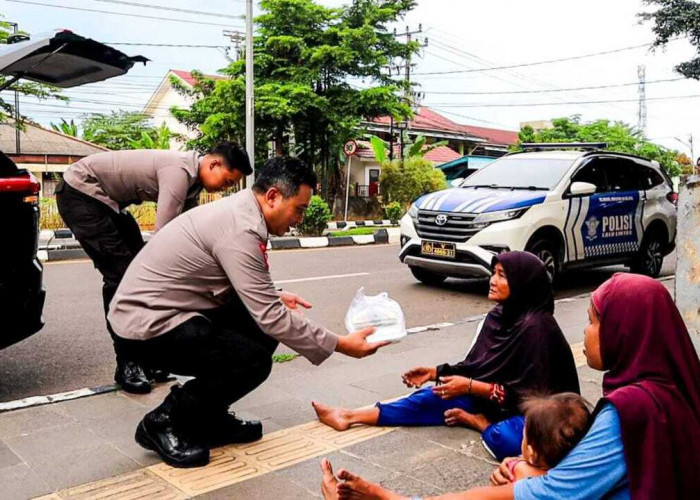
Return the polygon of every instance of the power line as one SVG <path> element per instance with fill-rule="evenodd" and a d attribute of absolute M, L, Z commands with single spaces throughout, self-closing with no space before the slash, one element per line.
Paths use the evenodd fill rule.
<path fill-rule="evenodd" d="M 621 99 L 619 100 L 576 101 L 564 102 L 516 103 L 492 104 L 460 104 L 446 103 L 426 104 L 426 106 L 437 107 L 462 108 L 483 108 L 506 107 L 524 107 L 543 106 L 566 105 L 604 104 L 638 102 L 638 99 Z M 692 94 L 694 95 L 671 96 L 651 98 L 647 98 L 647 101 L 654 101 L 673 100 L 697 98 L 700 97 L 700 94 Z"/>
<path fill-rule="evenodd" d="M 498 64 L 465 51 L 461 49 L 440 41 L 439 36 L 436 44 L 445 46 L 457 54 L 463 54 L 468 58 L 477 62 L 480 64 L 485 64 L 491 66 L 497 66 Z M 539 80 L 531 78 L 511 69 L 504 71 L 511 74 L 515 77 L 521 80 L 528 81 L 540 87 L 547 89 L 553 89 L 557 87 L 548 82 L 543 82 Z M 584 94 L 573 94 L 573 97 L 583 100 L 591 99 Z M 455 36 L 436 28 L 436 30 L 450 37 L 454 37 Z M 488 73 L 472 73 L 475 74 L 483 74 L 486 76 L 493 78 L 495 75 Z M 621 110 L 627 112 L 622 106 L 613 104 L 612 106 Z M 555 97 L 556 100 L 563 101 L 563 99 Z M 516 87 L 523 87 L 517 83 L 516 83 Z M 456 38 L 460 40 L 462 38 Z"/>
<path fill-rule="evenodd" d="M 534 66 L 583 59 L 598 56 L 607 55 L 640 48 L 653 46 L 651 42 L 644 44 L 631 46 L 605 51 L 561 58 L 517 64 L 502 66 L 498 66 L 483 68 L 477 68 L 461 70 L 453 70 L 445 71 L 414 73 L 417 75 L 438 75 L 464 73 L 484 72 Z"/>
<path fill-rule="evenodd" d="M 631 82 L 620 84 L 612 84 L 597 86 L 592 86 L 568 88 L 561 88 L 534 90 L 506 91 L 472 92 L 450 91 L 424 91 L 428 94 L 453 95 L 495 95 L 518 94 L 527 94 L 550 93 L 574 91 L 587 90 L 594 90 L 616 88 L 631 86 L 637 86 L 639 82 Z M 646 84 L 658 83 L 682 81 L 687 79 L 683 77 L 677 78 L 663 79 L 657 80 L 647 81 Z"/>
<path fill-rule="evenodd" d="M 52 4 L 25 0 L 6 0 L 6 1 L 15 3 L 57 8 L 70 10 L 90 12 L 95 13 L 116 15 L 137 18 L 151 19 L 154 20 L 175 22 L 220 27 L 241 27 L 228 24 L 215 23 L 200 21 L 195 21 L 182 19 L 166 18 L 154 16 L 150 16 L 141 14 L 134 14 L 103 10 Z"/>
<path fill-rule="evenodd" d="M 493 122 L 476 118 L 471 116 L 461 114 L 446 110 L 436 107 L 431 107 L 431 109 L 435 109 L 447 114 L 479 122 L 495 125 L 502 127 L 508 128 L 509 126 L 501 123 Z"/>
<path fill-rule="evenodd" d="M 143 8 L 145 8 L 176 12 L 206 16 L 230 18 L 235 19 L 240 19 L 242 16 L 229 15 L 221 13 L 192 10 L 156 5 L 149 5 L 140 3 L 118 0 L 94 0 L 92 1 L 122 5 Z M 233 0 L 241 3 L 245 0 Z"/>
<path fill-rule="evenodd" d="M 124 46 L 136 46 L 157 47 L 180 48 L 206 48 L 215 49 L 226 48 L 225 46 L 213 45 L 180 44 L 152 43 L 126 42 L 103 42 L 107 45 Z"/>

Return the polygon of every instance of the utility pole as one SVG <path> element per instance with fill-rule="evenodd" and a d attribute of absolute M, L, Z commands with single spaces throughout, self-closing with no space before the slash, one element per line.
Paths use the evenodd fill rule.
<path fill-rule="evenodd" d="M 401 65 L 396 65 L 397 75 L 403 68 L 404 74 L 404 98 L 414 110 L 416 113 L 419 108 L 419 102 L 425 94 L 421 92 L 413 92 L 410 85 L 411 70 L 414 65 L 411 61 L 411 52 L 409 51 L 405 62 Z M 419 24 L 417 30 L 411 30 L 407 25 L 404 33 L 398 33 L 394 28 L 394 37 L 405 37 L 408 46 L 413 40 L 413 36 L 422 33 L 422 24 Z M 403 159 L 404 145 L 404 136 L 409 128 L 409 122 L 404 122 L 397 124 L 400 131 L 400 155 Z M 426 37 L 421 43 L 422 48 L 428 46 L 428 40 Z"/>
<path fill-rule="evenodd" d="M 638 76 L 639 80 L 638 91 L 639 96 L 638 111 L 638 121 L 637 128 L 642 133 L 642 137 L 646 135 L 647 121 L 647 107 L 645 87 L 646 87 L 645 69 L 646 69 L 644 65 L 638 65 Z"/>
<path fill-rule="evenodd" d="M 245 40 L 245 36 L 242 32 L 235 30 L 223 30 L 223 33 L 229 40 L 233 45 L 234 49 L 234 61 L 240 60 L 242 55 L 241 46 Z"/>
<path fill-rule="evenodd" d="M 255 136 L 254 123 L 254 77 L 253 73 L 254 69 L 253 32 L 253 0 L 246 0 L 246 32 L 245 36 L 246 48 L 245 54 L 246 60 L 246 149 L 253 171 L 246 179 L 246 184 L 249 188 L 253 185 L 255 177 L 255 153 L 254 140 Z"/>
<path fill-rule="evenodd" d="M 19 93 L 16 89 L 14 92 L 15 129 L 16 149 L 16 155 L 21 154 L 21 144 L 19 124 L 20 122 L 20 110 Z M 13 27 L 13 35 L 18 33 L 18 23 L 6 23 Z"/>

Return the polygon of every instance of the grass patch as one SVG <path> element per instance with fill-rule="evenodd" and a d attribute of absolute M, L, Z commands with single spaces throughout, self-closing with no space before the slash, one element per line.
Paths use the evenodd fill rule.
<path fill-rule="evenodd" d="M 291 361 L 300 356 L 297 354 L 274 354 L 272 357 L 273 362 L 276 363 L 282 363 Z"/>
<path fill-rule="evenodd" d="M 355 227 L 347 230 L 341 231 L 334 231 L 327 234 L 330 236 L 342 236 L 365 235 L 370 235 L 376 232 L 381 229 L 386 229 L 386 227 L 378 227 Z"/>

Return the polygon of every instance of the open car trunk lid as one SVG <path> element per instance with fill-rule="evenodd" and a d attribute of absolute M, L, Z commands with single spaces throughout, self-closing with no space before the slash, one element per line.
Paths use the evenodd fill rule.
<path fill-rule="evenodd" d="M 11 77 L 2 87 L 5 88 L 18 79 L 23 78 L 64 88 L 72 87 L 104 80 L 127 73 L 136 62 L 146 63 L 148 59 L 142 56 L 129 56 L 100 42 L 77 35 L 67 30 L 57 30 L 50 33 L 37 36 L 10 44 L 0 46 L 0 74 Z"/>

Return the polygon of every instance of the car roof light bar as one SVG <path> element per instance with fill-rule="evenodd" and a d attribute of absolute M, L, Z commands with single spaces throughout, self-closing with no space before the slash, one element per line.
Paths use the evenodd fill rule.
<path fill-rule="evenodd" d="M 572 149 L 577 149 L 587 151 L 591 151 L 605 149 L 609 146 L 604 142 L 568 142 L 566 143 L 523 143 L 519 146 L 524 150 L 535 151 L 551 150 Z"/>

